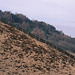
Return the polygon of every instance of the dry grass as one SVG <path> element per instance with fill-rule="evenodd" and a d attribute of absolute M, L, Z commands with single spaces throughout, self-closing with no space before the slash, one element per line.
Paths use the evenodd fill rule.
<path fill-rule="evenodd" d="M 15 28 L 12 28 L 12 27 L 0 22 L 0 75 L 75 75 L 75 60 L 74 60 L 67 56 L 63 54 L 57 50 L 41 42 L 37 41 L 37 40 L 32 38 L 28 35 L 20 31 Z"/>

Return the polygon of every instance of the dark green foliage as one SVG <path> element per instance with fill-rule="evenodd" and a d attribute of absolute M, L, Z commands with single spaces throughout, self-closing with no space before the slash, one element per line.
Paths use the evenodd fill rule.
<path fill-rule="evenodd" d="M 0 20 L 5 23 L 8 23 L 6 18 L 1 17 Z"/>
<path fill-rule="evenodd" d="M 22 23 L 22 19 L 17 16 L 13 14 L 11 14 L 12 18 L 12 22 L 16 23 L 20 23 L 21 24 Z"/>

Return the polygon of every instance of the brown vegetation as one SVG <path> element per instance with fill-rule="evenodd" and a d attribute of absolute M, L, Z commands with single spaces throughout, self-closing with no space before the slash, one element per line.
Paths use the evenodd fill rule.
<path fill-rule="evenodd" d="M 55 49 L 50 46 L 49 46 L 46 44 L 36 40 L 36 39 L 31 38 L 29 35 L 22 32 L 6 24 L 0 22 L 0 75 L 74 75 L 75 73 L 75 60 L 62 53 Z"/>

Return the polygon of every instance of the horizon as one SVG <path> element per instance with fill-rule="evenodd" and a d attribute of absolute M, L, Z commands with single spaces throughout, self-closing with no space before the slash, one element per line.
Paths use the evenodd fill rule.
<path fill-rule="evenodd" d="M 75 28 L 74 30 L 75 26 L 75 16 L 74 18 L 75 14 L 74 16 L 75 12 L 74 9 L 75 3 L 74 5 L 75 1 L 74 0 L 70 1 L 71 0 L 65 0 L 67 1 L 63 0 L 59 1 L 60 0 L 52 0 L 54 1 L 48 0 L 40 0 L 42 1 L 38 0 L 34 1 L 36 0 L 31 1 L 33 0 L 23 0 L 19 1 L 21 0 L 15 0 L 17 1 L 13 0 L 9 1 L 11 0 L 3 1 L 5 0 L 0 0 L 1 2 L 0 6 L 0 10 L 5 11 L 9 11 L 13 13 L 22 13 L 22 14 L 27 16 L 28 18 L 32 20 L 35 19 L 33 20 L 43 21 L 49 24 L 54 26 L 57 30 L 65 32 L 63 33 L 65 34 L 75 38 Z"/>

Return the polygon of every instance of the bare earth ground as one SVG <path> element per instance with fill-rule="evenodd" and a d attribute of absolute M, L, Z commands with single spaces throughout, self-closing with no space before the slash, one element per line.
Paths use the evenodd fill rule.
<path fill-rule="evenodd" d="M 69 57 L 55 49 L 41 42 L 37 41 L 37 40 L 32 38 L 28 35 L 20 31 L 15 28 L 13 28 L 10 26 L 6 24 L 0 22 L 0 75 L 75 75 L 75 60 Z"/>

